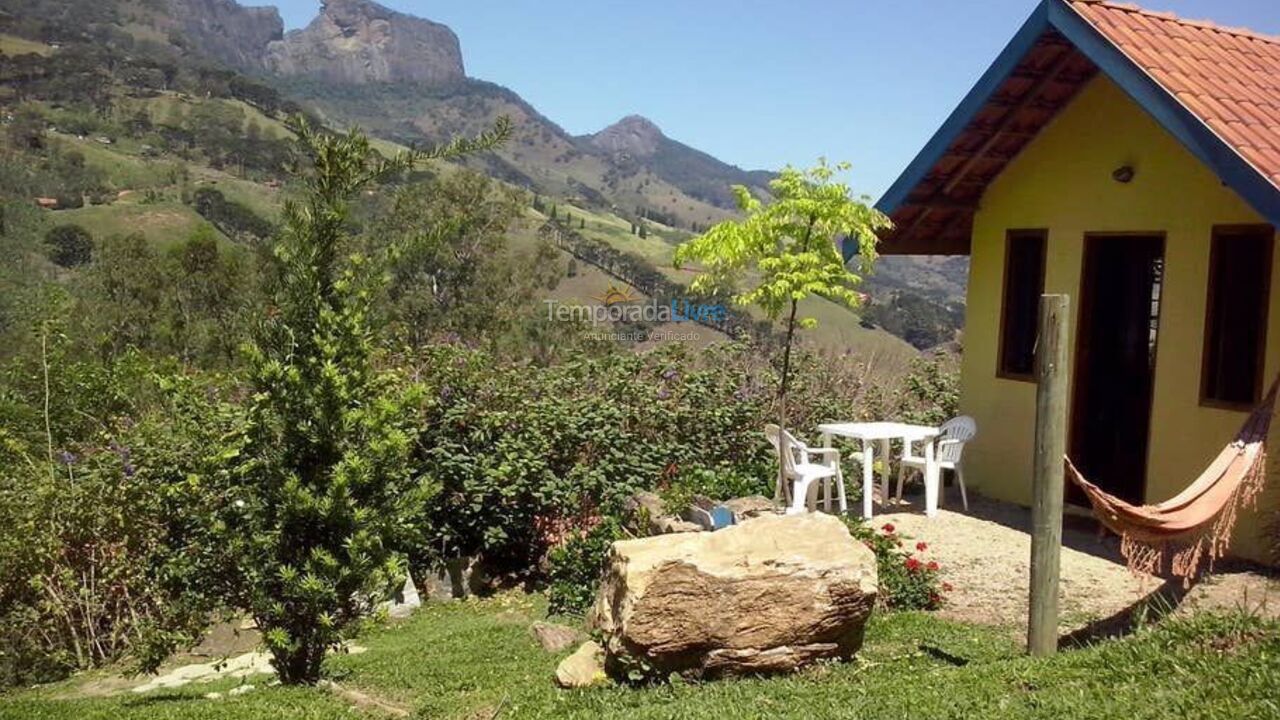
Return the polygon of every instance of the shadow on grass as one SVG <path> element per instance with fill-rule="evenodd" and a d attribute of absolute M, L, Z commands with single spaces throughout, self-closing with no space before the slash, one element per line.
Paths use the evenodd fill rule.
<path fill-rule="evenodd" d="M 1144 625 L 1159 621 L 1175 612 L 1194 586 L 1185 587 L 1181 581 L 1176 579 L 1166 579 L 1158 588 L 1134 603 L 1107 617 L 1096 620 L 1081 628 L 1060 637 L 1058 644 L 1059 649 L 1070 649 L 1083 647 L 1101 640 L 1123 637 L 1131 634 Z"/>
<path fill-rule="evenodd" d="M 187 694 L 166 693 L 162 694 L 155 694 L 139 695 L 124 701 L 120 704 L 126 707 L 141 708 L 171 704 L 186 703 L 204 700 L 203 696 Z"/>
<path fill-rule="evenodd" d="M 956 655 L 934 646 L 922 644 L 918 646 L 919 650 L 932 658 L 956 667 L 962 667 L 969 664 L 971 660 Z"/>

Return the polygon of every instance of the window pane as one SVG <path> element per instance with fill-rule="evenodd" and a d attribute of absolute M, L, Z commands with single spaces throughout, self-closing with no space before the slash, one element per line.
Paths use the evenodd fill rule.
<path fill-rule="evenodd" d="M 1249 406 L 1257 401 L 1260 391 L 1272 252 L 1272 230 L 1218 230 L 1213 237 L 1211 253 L 1204 376 L 1202 394 L 1205 400 Z"/>
<path fill-rule="evenodd" d="M 1012 231 L 1008 234 L 1003 303 L 999 370 L 1001 375 L 1030 376 L 1033 371 L 1039 300 L 1043 290 L 1046 231 Z"/>

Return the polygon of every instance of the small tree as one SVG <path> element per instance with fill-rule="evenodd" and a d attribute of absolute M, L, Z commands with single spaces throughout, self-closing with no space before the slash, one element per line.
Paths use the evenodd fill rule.
<path fill-rule="evenodd" d="M 349 201 L 370 184 L 410 169 L 425 159 L 457 156 L 498 145 L 510 132 L 505 120 L 479 138 L 382 158 L 359 131 L 337 136 L 314 129 L 300 118 L 291 123 L 304 159 L 302 198 L 285 203 L 283 226 L 275 246 L 273 305 L 250 347 L 250 379 L 254 392 L 244 435 L 223 453 L 233 462 L 222 524 L 227 555 L 229 602 L 254 616 L 283 683 L 315 683 L 326 652 L 354 634 L 361 619 L 404 573 L 401 549 L 408 531 L 402 519 L 430 488 L 410 475 L 408 459 L 415 437 L 411 408 L 419 399 L 414 386 L 376 368 L 370 303 L 381 276 L 357 250 L 349 235 Z"/>
<path fill-rule="evenodd" d="M 692 289 L 703 292 L 732 291 L 737 304 L 759 306 L 772 322 L 785 313 L 786 327 L 780 381 L 777 395 L 779 428 L 787 429 L 787 395 L 796 327 L 814 328 L 816 320 L 797 316 L 800 302 L 814 294 L 855 308 L 860 300 L 855 289 L 876 258 L 877 232 L 891 226 L 887 217 L 867 204 L 867 198 L 854 198 L 846 184 L 835 180 L 835 174 L 849 168 L 843 163 L 832 166 L 823 161 L 807 171 L 786 167 L 770 184 L 774 201 L 764 204 L 742 185 L 732 188 L 745 219 L 724 221 L 676 248 L 675 266 L 690 262 L 702 263 L 704 271 L 693 280 Z M 858 242 L 859 256 L 857 273 L 847 268 L 839 245 L 845 239 Z M 748 270 L 759 276 L 754 286 L 738 289 Z"/>
<path fill-rule="evenodd" d="M 45 242 L 50 260 L 61 267 L 68 268 L 81 266 L 92 260 L 93 242 L 92 237 L 89 232 L 79 225 L 71 224 L 66 224 L 53 227 L 45 234 Z"/>

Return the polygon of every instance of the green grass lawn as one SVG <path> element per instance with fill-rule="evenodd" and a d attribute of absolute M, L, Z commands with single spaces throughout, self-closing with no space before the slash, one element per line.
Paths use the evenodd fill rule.
<path fill-rule="evenodd" d="M 369 651 L 330 659 L 326 669 L 342 686 L 409 710 L 419 718 L 711 718 L 909 718 L 942 717 L 1031 718 L 1280 718 L 1280 623 L 1239 616 L 1177 620 L 1040 661 L 1023 656 L 1010 629 L 961 625 L 916 612 L 874 616 L 864 648 L 854 662 L 818 666 L 792 676 L 699 683 L 685 682 L 646 688 L 611 687 L 567 692 L 552 687 L 551 675 L 560 656 L 543 652 L 529 635 L 528 624 L 543 615 L 544 604 L 539 597 L 513 594 L 486 601 L 428 606 L 404 624 L 376 629 L 358 641 Z M 0 718 L 137 719 L 382 717 L 382 710 L 358 709 L 325 689 L 267 687 L 260 677 L 246 680 L 257 689 L 235 697 L 204 699 L 203 693 L 229 690 L 241 681 L 228 680 L 171 691 L 74 700 L 78 680 L 0 697 Z"/>

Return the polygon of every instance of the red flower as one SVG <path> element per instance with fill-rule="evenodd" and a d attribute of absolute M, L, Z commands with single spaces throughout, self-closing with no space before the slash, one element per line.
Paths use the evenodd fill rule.
<path fill-rule="evenodd" d="M 929 561 L 926 566 L 928 570 L 933 571 L 938 571 L 939 567 L 938 563 L 934 561 Z"/>
<path fill-rule="evenodd" d="M 930 605 L 935 606 L 940 605 L 941 601 L 941 597 L 936 593 L 930 593 L 929 597 L 929 601 Z"/>
<path fill-rule="evenodd" d="M 928 547 L 927 543 L 921 541 L 916 544 L 916 548 L 918 552 L 923 552 L 927 551 Z"/>
<path fill-rule="evenodd" d="M 895 532 L 895 527 L 892 523 L 887 523 L 882 526 L 882 530 L 886 533 L 890 533 L 891 534 Z"/>
<path fill-rule="evenodd" d="M 908 571 L 917 571 L 921 564 L 917 558 L 913 557 L 908 557 L 905 561 L 905 566 Z"/>
<path fill-rule="evenodd" d="M 953 586 L 947 582 L 941 582 L 941 589 L 945 592 L 950 592 L 953 590 Z"/>

